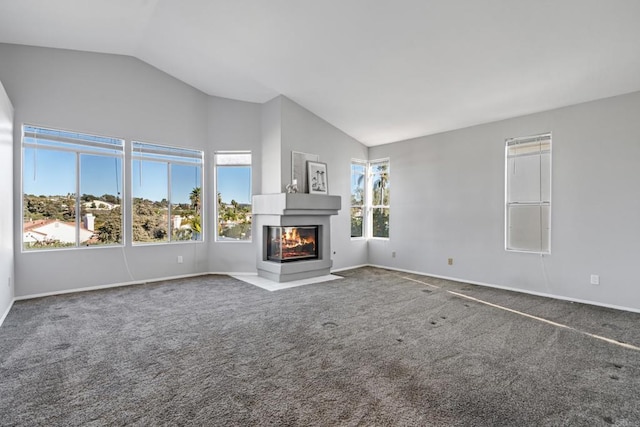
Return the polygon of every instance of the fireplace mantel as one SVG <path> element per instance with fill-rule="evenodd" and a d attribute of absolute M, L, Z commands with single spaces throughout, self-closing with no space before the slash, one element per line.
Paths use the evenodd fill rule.
<path fill-rule="evenodd" d="M 337 196 L 299 193 L 279 193 L 275 194 L 266 194 L 253 196 L 253 214 L 272 215 L 337 215 L 341 207 L 341 197 Z"/>
<path fill-rule="evenodd" d="M 252 202 L 254 239 L 257 244 L 257 270 L 259 276 L 278 282 L 284 282 L 320 276 L 328 275 L 332 266 L 330 238 L 330 216 L 337 215 L 341 207 L 341 197 L 337 196 L 297 193 L 278 193 L 272 194 L 254 195 Z M 267 260 L 266 231 L 269 226 L 297 227 L 302 226 L 318 226 L 318 255 L 317 259 L 295 261 L 290 263 L 279 263 Z"/>

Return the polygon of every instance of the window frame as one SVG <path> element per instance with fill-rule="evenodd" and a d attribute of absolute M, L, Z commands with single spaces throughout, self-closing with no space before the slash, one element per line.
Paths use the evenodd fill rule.
<path fill-rule="evenodd" d="M 388 179 L 387 186 L 389 186 L 391 173 L 390 169 L 390 158 L 387 157 L 368 161 L 368 186 L 367 190 L 369 198 L 367 218 L 368 218 L 368 227 L 367 232 L 370 239 L 383 240 L 389 240 L 391 232 L 391 228 L 389 223 L 389 236 L 373 236 L 373 214 L 375 209 L 387 209 L 389 213 L 389 220 L 390 218 L 390 187 L 386 187 L 389 191 L 388 200 L 388 204 L 383 204 L 373 205 L 373 187 L 374 165 L 379 164 L 387 164 L 387 171 Z"/>
<path fill-rule="evenodd" d="M 204 197 L 205 193 L 204 182 L 204 168 L 205 154 L 203 150 L 148 142 L 135 139 L 131 141 L 131 158 L 130 162 L 131 174 L 130 200 L 131 204 L 131 245 L 136 247 L 154 245 L 170 245 L 184 243 L 204 243 L 206 234 L 206 216 L 203 207 L 205 203 Z M 134 227 L 135 208 L 134 179 L 135 181 L 134 167 L 135 161 L 146 162 L 167 163 L 167 241 L 155 241 L 147 242 L 134 240 Z M 200 223 L 201 231 L 198 239 L 173 239 L 172 208 L 172 165 L 195 166 L 200 168 Z M 157 151 L 149 150 L 145 153 L 141 146 L 155 147 Z M 180 156 L 179 152 L 192 153 L 192 156 Z M 189 158 L 194 159 L 193 161 L 182 160 Z M 137 146 L 141 148 L 136 151 Z"/>
<path fill-rule="evenodd" d="M 21 199 L 20 203 L 21 221 L 21 253 L 28 253 L 64 250 L 85 250 L 120 247 L 125 246 L 125 214 L 126 200 L 124 191 L 125 169 L 125 140 L 121 138 L 95 134 L 88 132 L 63 129 L 24 123 L 21 126 L 21 170 L 20 179 Z M 25 148 L 32 148 L 36 150 L 42 150 L 71 153 L 75 156 L 74 164 L 75 170 L 74 194 L 74 203 L 75 241 L 72 245 L 56 247 L 29 249 L 25 249 L 24 233 L 25 217 L 24 213 L 25 203 Z M 80 233 L 83 220 L 82 215 L 82 196 L 81 192 L 82 184 L 82 155 L 120 159 L 120 172 L 116 177 L 119 181 L 117 185 L 120 191 L 115 196 L 120 199 L 120 241 L 115 243 L 86 245 L 82 244 Z M 45 131 L 42 138 L 38 138 L 38 131 Z M 30 138 L 35 138 L 35 142 L 27 142 Z M 104 141 L 111 140 L 111 144 Z M 97 234 L 95 229 L 92 234 Z"/>
<path fill-rule="evenodd" d="M 375 209 L 386 209 L 389 213 L 390 219 L 391 202 L 390 204 L 390 190 L 391 162 L 389 157 L 365 161 L 357 159 L 353 159 L 350 163 L 350 183 L 353 178 L 353 170 L 352 166 L 355 164 L 360 164 L 365 166 L 365 189 L 363 197 L 363 237 L 351 237 L 351 240 L 389 240 L 391 233 L 390 220 L 389 223 L 389 236 L 373 236 L 373 214 Z M 387 204 L 373 204 L 373 186 L 374 166 L 378 164 L 386 164 L 387 167 L 386 172 L 388 176 L 387 189 L 388 193 L 387 200 Z M 352 206 L 350 202 L 350 209 L 349 216 L 351 225 L 351 208 Z M 350 195 L 352 194 L 350 188 Z M 348 228 L 351 230 L 351 226 Z"/>
<path fill-rule="evenodd" d="M 356 165 L 364 167 L 363 181 L 362 184 L 363 190 L 362 199 L 362 203 L 358 205 L 353 205 L 353 187 L 350 188 L 350 206 L 349 210 L 350 226 L 351 231 L 352 211 L 353 208 L 360 208 L 361 210 L 362 221 L 361 230 L 361 236 L 356 236 L 350 235 L 352 240 L 367 240 L 367 225 L 369 221 L 367 219 L 367 202 L 369 198 L 367 197 L 368 183 L 368 160 L 352 159 L 350 163 L 350 182 L 353 186 L 354 166 Z"/>
<path fill-rule="evenodd" d="M 213 171 L 214 187 L 215 201 L 214 216 L 215 222 L 214 241 L 218 243 L 253 243 L 253 218 L 252 207 L 253 185 L 253 154 L 251 150 L 219 150 L 214 152 L 213 159 Z M 218 171 L 220 167 L 249 167 L 249 190 L 251 210 L 250 239 L 227 239 L 221 238 L 219 231 L 220 223 L 220 215 L 218 203 Z M 249 163 L 238 162 L 234 163 L 219 164 L 218 162 L 219 156 L 235 156 L 249 156 Z"/>
<path fill-rule="evenodd" d="M 551 234 L 552 226 L 551 222 L 552 210 L 552 163 L 553 143 L 551 131 L 530 136 L 510 138 L 505 139 L 505 175 L 504 190 L 505 194 L 504 225 L 504 249 L 508 252 L 537 254 L 541 256 L 551 254 Z M 509 170 L 509 160 L 521 157 L 531 157 L 538 156 L 539 166 L 538 172 L 539 176 L 538 198 L 534 200 L 511 200 L 509 193 L 511 180 Z M 515 248 L 510 244 L 511 218 L 510 212 L 516 207 L 539 207 L 539 223 L 540 247 L 528 249 L 522 248 Z M 526 144 L 536 143 L 541 142 L 538 151 L 510 155 L 508 150 L 521 144 L 524 149 Z M 543 163 L 542 156 L 548 152 L 548 176 L 543 177 Z M 543 213 L 543 207 L 547 207 L 546 223 L 548 227 L 546 231 L 546 236 L 543 236 L 545 220 Z M 548 190 L 543 188 L 543 179 L 548 179 Z M 543 141 L 548 141 L 548 150 L 542 150 Z M 548 192 L 548 200 L 544 200 L 543 193 Z M 546 247 L 542 246 L 546 240 Z M 514 161 L 514 168 L 517 166 Z"/>

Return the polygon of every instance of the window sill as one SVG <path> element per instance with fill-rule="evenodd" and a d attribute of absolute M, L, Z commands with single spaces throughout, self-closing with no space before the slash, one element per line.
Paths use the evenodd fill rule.
<path fill-rule="evenodd" d="M 204 240 L 199 240 L 195 241 L 190 239 L 189 241 L 185 240 L 186 241 L 178 241 L 156 242 L 133 242 L 129 247 L 136 247 L 159 246 L 165 246 L 185 244 L 196 244 L 205 243 Z"/>
<path fill-rule="evenodd" d="M 101 249 L 120 249 L 124 247 L 123 243 L 118 245 L 98 245 L 84 246 L 62 247 L 53 247 L 48 249 L 44 248 L 40 249 L 26 249 L 22 248 L 21 252 L 25 254 L 32 253 L 46 253 L 62 251 L 88 250 Z"/>
<path fill-rule="evenodd" d="M 506 253 L 507 252 L 516 253 L 521 253 L 539 255 L 543 256 L 545 255 L 549 255 L 552 253 L 549 251 L 533 251 L 521 250 L 505 248 Z"/>

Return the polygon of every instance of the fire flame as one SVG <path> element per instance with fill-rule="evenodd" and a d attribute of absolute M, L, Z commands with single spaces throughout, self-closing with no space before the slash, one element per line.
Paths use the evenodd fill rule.
<path fill-rule="evenodd" d="M 282 244 L 284 247 L 291 248 L 302 245 L 306 244 L 311 243 L 315 245 L 315 242 L 313 238 L 302 237 L 299 233 L 297 227 L 284 227 L 284 232 L 281 238 Z"/>

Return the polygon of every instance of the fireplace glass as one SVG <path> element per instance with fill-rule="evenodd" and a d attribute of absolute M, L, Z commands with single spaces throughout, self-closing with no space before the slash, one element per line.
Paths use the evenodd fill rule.
<path fill-rule="evenodd" d="M 266 235 L 267 241 L 267 259 L 276 262 L 288 262 L 301 260 L 318 259 L 318 226 L 290 226 L 286 227 L 278 226 L 270 227 L 269 226 Z"/>

